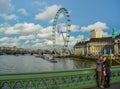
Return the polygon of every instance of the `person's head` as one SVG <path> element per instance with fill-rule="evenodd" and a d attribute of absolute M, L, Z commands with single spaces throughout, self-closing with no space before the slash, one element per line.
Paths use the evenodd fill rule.
<path fill-rule="evenodd" d="M 99 57 L 99 60 L 102 60 L 103 58 L 103 56 L 101 54 Z"/>
<path fill-rule="evenodd" d="M 106 61 L 106 57 L 103 57 L 103 61 Z"/>

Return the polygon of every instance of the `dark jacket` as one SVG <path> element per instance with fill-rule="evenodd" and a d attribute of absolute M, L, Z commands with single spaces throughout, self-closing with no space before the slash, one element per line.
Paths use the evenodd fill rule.
<path fill-rule="evenodd" d="M 107 60 L 103 62 L 104 67 L 105 65 L 106 76 L 110 76 L 111 74 L 110 68 L 111 68 L 109 61 L 107 61 Z"/>

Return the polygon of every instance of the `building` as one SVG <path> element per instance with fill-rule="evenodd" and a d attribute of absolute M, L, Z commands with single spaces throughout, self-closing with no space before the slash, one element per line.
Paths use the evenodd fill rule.
<path fill-rule="evenodd" d="M 95 38 L 102 38 L 102 30 L 100 29 L 96 29 L 92 30 L 90 34 L 91 34 L 90 37 L 90 39 Z"/>
<path fill-rule="evenodd" d="M 87 54 L 90 55 L 95 55 L 108 54 L 113 54 L 114 52 L 114 39 L 111 37 L 105 37 L 101 38 L 93 38 L 88 41 L 87 46 Z"/>
<path fill-rule="evenodd" d="M 120 34 L 117 36 L 116 37 L 114 41 L 114 53 L 115 55 L 119 55 L 120 57 Z"/>
<path fill-rule="evenodd" d="M 79 41 L 81 42 L 77 42 L 74 47 L 74 54 L 77 55 L 85 55 L 87 52 L 87 48 L 86 50 L 87 45 L 87 41 Z"/>
<path fill-rule="evenodd" d="M 114 39 L 111 37 L 96 38 L 93 38 L 88 41 L 81 41 L 76 43 L 74 47 L 74 54 L 77 55 L 91 55 L 95 56 L 93 55 L 111 54 L 120 55 L 120 35 L 119 35 Z"/>
<path fill-rule="evenodd" d="M 82 41 L 78 42 L 74 45 L 74 54 L 77 55 L 86 55 L 93 56 L 100 55 L 113 54 L 117 56 L 120 56 L 120 34 L 116 36 L 114 37 L 116 38 L 110 37 L 101 37 L 101 35 L 102 35 L 100 31 L 96 32 L 98 31 L 94 30 L 91 32 L 90 38 L 91 36 L 90 40 L 86 41 Z M 97 33 L 100 32 L 100 34 Z"/>

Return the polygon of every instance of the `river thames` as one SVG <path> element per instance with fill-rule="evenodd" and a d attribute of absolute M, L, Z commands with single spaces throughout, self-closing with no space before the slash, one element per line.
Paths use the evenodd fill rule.
<path fill-rule="evenodd" d="M 9 73 L 19 73 L 34 72 L 52 71 L 68 70 L 74 69 L 89 68 L 95 67 L 96 63 L 95 65 L 95 62 L 90 61 L 82 59 L 79 59 L 79 61 L 76 61 L 72 59 L 68 58 L 56 58 L 57 62 L 58 63 L 51 63 L 50 61 L 40 58 L 38 58 L 34 56 L 27 55 L 21 56 L 23 55 L 18 56 L 10 55 L 1 55 L 0 58 L 0 74 Z"/>

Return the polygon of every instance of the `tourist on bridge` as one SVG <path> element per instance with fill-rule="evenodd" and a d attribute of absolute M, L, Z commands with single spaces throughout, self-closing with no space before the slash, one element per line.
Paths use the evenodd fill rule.
<path fill-rule="evenodd" d="M 110 87 L 110 77 L 111 73 L 110 69 L 111 67 L 109 61 L 106 60 L 106 57 L 103 57 L 103 73 L 105 77 L 104 84 L 105 89 L 106 88 Z"/>
<path fill-rule="evenodd" d="M 104 88 L 103 84 L 104 86 L 104 77 L 102 67 L 103 69 L 103 56 L 99 56 L 99 59 L 97 60 L 96 67 L 97 75 L 97 79 L 98 87 L 103 88 Z"/>

